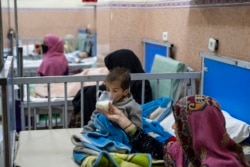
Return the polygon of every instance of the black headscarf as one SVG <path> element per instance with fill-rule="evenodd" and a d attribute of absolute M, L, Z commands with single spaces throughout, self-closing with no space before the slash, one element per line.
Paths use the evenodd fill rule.
<path fill-rule="evenodd" d="M 129 69 L 130 73 L 145 73 L 145 72 L 142 67 L 141 63 L 139 59 L 134 52 L 128 49 L 119 49 L 121 50 L 117 50 L 109 54 L 105 57 L 104 62 L 106 66 L 109 70 L 111 70 L 115 67 L 124 67 L 128 69 Z M 141 99 L 142 95 L 142 81 L 135 80 L 137 81 L 131 81 L 130 87 L 130 91 L 134 98 L 136 102 L 137 102 L 140 104 L 142 103 Z M 143 102 L 148 102 L 152 100 L 152 93 L 149 81 L 146 81 L 145 84 L 145 97 L 144 95 L 145 101 Z"/>
<path fill-rule="evenodd" d="M 110 70 L 114 68 L 115 67 L 124 67 L 130 70 L 130 73 L 144 73 L 144 71 L 140 62 L 140 61 L 133 51 L 132 51 L 128 49 L 119 49 L 121 50 L 117 50 L 107 55 L 104 60 L 105 66 Z"/>
<path fill-rule="evenodd" d="M 119 49 L 109 54 L 105 57 L 104 62 L 106 66 L 109 70 L 113 69 L 115 67 L 124 67 L 128 69 L 129 69 L 130 73 L 145 73 L 140 62 L 140 61 L 133 51 L 132 51 L 128 49 Z M 96 86 L 86 86 L 88 87 L 84 87 L 84 124 L 88 124 L 87 123 L 90 119 L 90 117 L 95 108 L 96 100 Z M 137 103 L 142 104 L 141 98 L 142 96 L 142 81 L 137 80 L 135 81 L 131 81 L 130 87 L 130 91 L 134 98 Z M 144 103 L 148 102 L 152 100 L 152 92 L 149 81 L 147 80 L 146 79 L 145 86 L 145 90 Z M 74 114 L 78 114 L 80 111 L 80 92 L 79 90 L 73 101 L 74 110 Z M 98 88 L 101 90 L 105 90 L 106 89 L 104 85 L 102 85 Z"/>

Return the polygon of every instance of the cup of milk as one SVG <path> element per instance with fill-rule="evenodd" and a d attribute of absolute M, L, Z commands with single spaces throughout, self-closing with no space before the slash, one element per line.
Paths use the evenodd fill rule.
<path fill-rule="evenodd" d="M 96 108 L 99 108 L 104 110 L 107 111 L 109 110 L 109 103 L 112 103 L 113 99 L 110 97 L 109 96 L 107 91 L 98 91 L 99 97 L 97 100 L 96 104 Z"/>

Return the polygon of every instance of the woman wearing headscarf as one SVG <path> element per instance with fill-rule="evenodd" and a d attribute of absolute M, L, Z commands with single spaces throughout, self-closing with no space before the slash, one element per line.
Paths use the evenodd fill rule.
<path fill-rule="evenodd" d="M 68 73 L 68 63 L 66 58 L 64 54 L 64 44 L 61 38 L 53 34 L 49 34 L 45 35 L 43 44 L 41 45 L 43 56 L 44 54 L 42 62 L 37 71 L 40 76 L 54 76 L 67 75 Z"/>
<path fill-rule="evenodd" d="M 226 123 L 220 107 L 217 101 L 209 96 L 199 95 L 193 95 L 191 96 L 187 96 L 182 98 L 174 104 L 173 111 L 175 122 L 172 126 L 175 132 L 176 141 L 171 140 L 161 143 L 157 141 L 142 130 L 134 125 L 122 112 L 111 104 L 108 112 L 101 109 L 97 109 L 109 119 L 119 125 L 127 134 L 133 149 L 143 152 L 151 153 L 152 157 L 158 159 L 163 159 L 165 167 L 248 167 L 250 166 L 245 157 L 242 147 L 231 139 L 226 130 L 225 123 Z"/>
<path fill-rule="evenodd" d="M 174 106 L 174 113 L 175 123 L 173 126 L 178 143 L 174 143 L 169 145 L 165 155 L 166 165 L 172 160 L 167 158 L 169 154 L 175 162 L 176 166 L 186 166 L 190 164 L 194 166 L 208 166 L 212 167 L 227 166 L 233 167 L 246 166 L 250 166 L 247 162 L 242 149 L 241 146 L 234 142 L 230 137 L 225 128 L 226 124 L 225 119 L 221 111 L 221 109 L 217 101 L 211 97 L 199 95 L 185 97 L 178 101 Z M 175 151 L 180 149 L 180 152 Z M 184 156 L 180 153 L 183 152 Z"/>
<path fill-rule="evenodd" d="M 128 69 L 129 69 L 130 73 L 146 73 L 143 69 L 140 61 L 133 51 L 132 51 L 128 49 L 119 49 L 107 55 L 104 60 L 105 65 L 109 71 L 110 70 L 111 70 L 115 67 L 124 67 Z M 83 108 L 84 114 L 84 125 L 86 125 L 90 119 L 90 117 L 92 113 L 95 109 L 96 99 L 96 86 L 86 86 L 88 87 L 84 87 L 84 110 Z M 80 122 L 81 118 L 80 117 L 81 103 L 80 98 L 81 100 L 81 93 L 79 90 L 72 102 L 74 107 L 74 112 L 70 121 L 69 126 L 70 127 L 80 127 Z M 135 81 L 131 81 L 130 87 L 130 91 L 134 98 L 137 103 L 142 104 L 142 81 L 137 80 Z M 148 102 L 152 100 L 152 92 L 150 84 L 151 83 L 147 80 L 146 79 L 145 86 L 144 103 Z M 105 90 L 106 89 L 104 85 L 102 85 L 98 88 L 101 90 Z"/>

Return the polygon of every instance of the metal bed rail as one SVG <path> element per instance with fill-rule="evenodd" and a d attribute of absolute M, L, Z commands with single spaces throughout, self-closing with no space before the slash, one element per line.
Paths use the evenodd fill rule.
<path fill-rule="evenodd" d="M 28 126 L 25 125 L 24 120 L 22 122 L 22 130 L 28 130 L 32 129 L 31 124 L 31 115 L 32 117 L 31 110 L 32 108 L 41 107 L 47 107 L 47 111 L 49 123 L 49 129 L 53 128 L 52 125 L 52 115 L 53 113 L 52 108 L 58 106 L 63 107 L 62 113 L 63 117 L 63 128 L 67 128 L 68 122 L 68 113 L 72 98 L 68 98 L 67 93 L 67 87 L 68 83 L 75 82 L 79 82 L 81 89 L 81 106 L 83 106 L 83 99 L 88 97 L 84 97 L 83 90 L 83 86 L 85 82 L 96 82 L 96 88 L 98 91 L 101 81 L 105 80 L 105 75 L 93 75 L 89 76 L 71 76 L 37 77 L 15 77 L 13 80 L 14 84 L 22 88 L 25 84 L 27 88 L 29 88 L 29 84 L 47 84 L 48 97 L 46 101 L 40 102 L 34 102 L 30 100 L 30 90 L 31 89 L 26 89 L 27 99 L 26 101 L 21 98 L 20 97 L 22 110 L 21 109 L 22 118 L 23 120 L 26 114 L 28 117 Z M 190 91 L 186 91 L 187 87 L 190 86 L 186 83 L 190 83 L 190 80 L 200 80 L 201 76 L 200 72 L 185 72 L 181 73 L 157 73 L 151 74 L 149 73 L 131 74 L 131 80 L 141 80 L 143 84 L 142 89 L 142 102 L 144 102 L 144 94 L 145 80 L 155 80 L 159 81 L 168 79 L 173 80 L 180 80 L 182 84 L 180 84 L 180 89 L 183 89 L 182 93 L 177 96 L 185 95 L 188 93 L 194 94 L 195 90 Z M 58 100 L 54 101 L 51 100 L 51 96 L 50 83 L 64 83 L 64 97 Z M 81 107 L 81 124 L 84 125 L 83 118 L 83 107 Z M 26 109 L 27 113 L 24 112 L 24 109 Z M 174 99 L 177 97 L 171 97 Z M 159 92 L 160 90 L 155 91 Z"/>
<path fill-rule="evenodd" d="M 35 49 L 35 45 L 38 44 L 42 44 L 43 42 L 43 38 L 35 37 L 28 37 L 24 38 L 20 38 L 18 39 L 19 43 L 19 46 L 23 48 L 23 53 L 26 53 L 24 54 L 23 54 L 25 59 L 29 59 L 34 60 L 42 58 L 42 53 L 39 55 L 34 53 L 32 54 L 33 49 Z M 93 52 L 95 49 L 96 47 L 95 38 L 95 34 L 91 35 L 89 35 L 85 38 L 77 37 L 73 39 L 69 38 L 63 38 L 61 39 L 65 42 L 72 42 L 76 43 L 76 48 L 78 48 L 77 45 L 79 43 L 85 44 L 90 42 L 92 47 Z M 96 56 L 94 51 L 92 54 L 91 56 Z M 15 50 L 14 51 L 15 53 Z"/>
<path fill-rule="evenodd" d="M 15 136 L 16 131 L 15 126 L 14 98 L 13 85 L 13 57 L 11 56 L 6 58 L 6 60 L 3 67 L 0 72 L 0 98 L 1 102 L 0 109 L 0 115 L 1 117 L 0 126 L 2 134 L 0 134 L 3 137 L 1 142 L 4 145 L 0 144 L 1 154 L 2 152 L 1 159 L 3 155 L 3 167 L 4 166 L 8 167 L 13 165 L 14 154 L 11 154 L 14 152 Z M 2 164 L 0 160 L 0 162 L 0 167 Z"/>
<path fill-rule="evenodd" d="M 43 44 L 43 38 L 33 37 L 29 37 L 27 38 L 19 38 L 16 42 L 16 44 L 18 40 L 18 46 L 14 45 L 10 48 L 9 49 L 9 53 L 13 53 L 14 58 L 15 56 L 14 67 L 15 72 L 19 78 L 24 76 L 28 77 L 37 75 L 36 69 L 40 64 L 43 57 L 43 53 L 42 52 L 39 54 L 35 52 L 36 48 L 36 43 L 39 48 L 39 44 Z M 85 51 L 91 52 L 88 54 L 91 54 L 90 58 L 95 58 L 96 56 L 97 45 L 96 42 L 96 33 L 92 34 L 88 34 L 86 37 L 66 38 L 62 38 L 65 43 L 67 42 L 73 43 L 71 42 L 75 43 L 76 50 L 72 52 L 66 53 L 65 54 L 69 62 L 69 65 L 70 71 L 76 71 L 87 68 L 91 67 L 93 64 L 93 62 L 85 61 L 85 60 L 78 62 L 80 63 L 75 63 L 71 62 L 71 54 L 73 55 L 78 54 L 74 52 L 77 51 L 84 51 L 84 48 L 88 50 Z M 37 61 L 32 64 L 33 63 L 29 61 Z M 25 63 L 22 61 L 26 61 Z"/>

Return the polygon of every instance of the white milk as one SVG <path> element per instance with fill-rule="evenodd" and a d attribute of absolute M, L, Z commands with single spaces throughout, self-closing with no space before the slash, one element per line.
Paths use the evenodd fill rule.
<path fill-rule="evenodd" d="M 105 100 L 103 101 L 97 101 L 96 106 L 96 108 L 104 109 L 106 111 L 110 110 L 109 109 L 109 105 L 110 101 L 109 100 Z"/>

